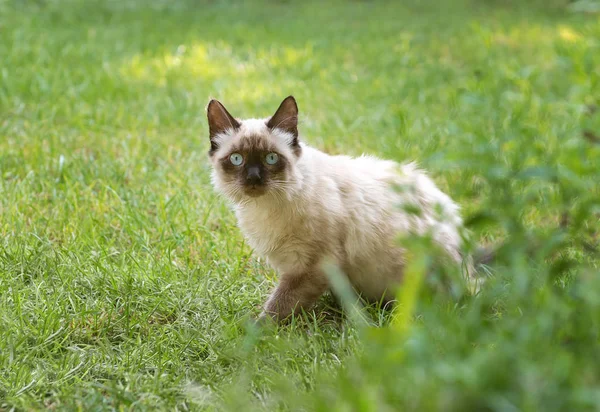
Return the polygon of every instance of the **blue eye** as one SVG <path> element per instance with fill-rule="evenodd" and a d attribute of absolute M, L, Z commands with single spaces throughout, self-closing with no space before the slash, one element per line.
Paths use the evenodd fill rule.
<path fill-rule="evenodd" d="M 232 153 L 229 158 L 231 163 L 236 166 L 238 166 L 242 164 L 243 162 L 243 157 L 241 154 L 237 153 Z"/>
<path fill-rule="evenodd" d="M 265 159 L 267 164 L 272 165 L 276 164 L 278 161 L 278 155 L 275 153 L 270 153 L 268 154 L 267 154 Z"/>

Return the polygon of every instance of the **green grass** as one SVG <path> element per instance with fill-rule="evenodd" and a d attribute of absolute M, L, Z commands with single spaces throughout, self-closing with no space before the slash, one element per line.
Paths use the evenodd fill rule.
<path fill-rule="evenodd" d="M 442 1 L 247 2 L 201 1 L 0 0 L 0 409 L 172 409 L 437 410 L 597 410 L 600 400 L 600 275 L 598 253 L 600 226 L 600 22 L 598 14 L 573 13 L 561 2 Z M 477 243 L 502 243 L 492 277 L 478 298 L 461 298 L 438 290 L 435 276 L 403 295 L 417 303 L 394 325 L 389 311 L 368 308 L 371 326 L 341 315 L 326 298 L 315 311 L 283 327 L 259 331 L 248 326 L 277 277 L 250 252 L 224 202 L 214 194 L 209 183 L 208 142 L 204 108 L 210 96 L 220 98 L 236 116 L 268 116 L 288 93 L 297 96 L 305 141 L 331 153 L 371 153 L 398 160 L 418 160 L 461 205 Z M 416 246 L 417 261 L 427 265 L 429 254 Z"/>

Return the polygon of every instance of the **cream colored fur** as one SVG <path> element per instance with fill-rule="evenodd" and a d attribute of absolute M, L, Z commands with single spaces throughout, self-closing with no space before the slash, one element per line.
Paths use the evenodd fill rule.
<path fill-rule="evenodd" d="M 462 263 L 460 230 L 462 223 L 457 205 L 436 187 L 432 180 L 412 163 L 402 165 L 370 156 L 354 158 L 346 156 L 331 156 L 307 145 L 302 145 L 301 156 L 294 156 L 289 146 L 291 135 L 278 129 L 270 130 L 266 127 L 266 120 L 243 120 L 238 130 L 229 129 L 217 136 L 220 146 L 213 159 L 228 152 L 229 146 L 245 136 L 258 135 L 270 141 L 291 162 L 286 181 L 261 197 L 253 198 L 244 196 L 237 186 L 229 182 L 215 160 L 212 177 L 215 188 L 231 201 L 241 230 L 256 253 L 267 258 L 269 264 L 281 274 L 281 283 L 267 303 L 265 311 L 277 318 L 285 317 L 295 309 L 310 306 L 328 287 L 327 279 L 320 269 L 324 259 L 334 259 L 356 290 L 368 299 L 393 299 L 395 290 L 402 280 L 405 261 L 403 249 L 397 245 L 398 235 L 431 233 L 433 239 L 458 264 Z M 419 214 L 409 213 L 406 208 L 421 210 Z"/>

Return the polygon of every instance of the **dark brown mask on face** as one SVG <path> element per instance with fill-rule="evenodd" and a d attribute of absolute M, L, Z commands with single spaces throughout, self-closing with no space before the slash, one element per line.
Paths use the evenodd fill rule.
<path fill-rule="evenodd" d="M 278 188 L 285 189 L 290 167 L 293 162 L 292 158 L 300 156 L 301 152 L 297 131 L 298 110 L 295 100 L 290 96 L 284 100 L 273 116 L 265 120 L 253 120 L 241 121 L 233 117 L 221 103 L 215 100 L 210 101 L 207 110 L 211 147 L 209 153 L 221 181 L 227 185 L 230 192 L 241 193 L 251 197 L 257 197 L 266 193 L 269 189 Z"/>

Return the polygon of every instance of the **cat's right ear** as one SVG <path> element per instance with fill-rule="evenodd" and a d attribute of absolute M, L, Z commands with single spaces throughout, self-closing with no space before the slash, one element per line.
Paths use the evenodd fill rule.
<path fill-rule="evenodd" d="M 280 129 L 290 134 L 291 138 L 290 145 L 294 147 L 298 147 L 298 107 L 295 99 L 293 96 L 289 96 L 284 99 L 275 113 L 267 122 L 267 126 L 271 129 Z"/>
<path fill-rule="evenodd" d="M 215 153 L 219 146 L 219 140 L 218 136 L 223 133 L 225 133 L 230 130 L 235 130 L 239 128 L 240 124 L 227 110 L 218 100 L 212 99 L 209 102 L 206 110 L 207 114 L 211 147 L 209 154 Z"/>

